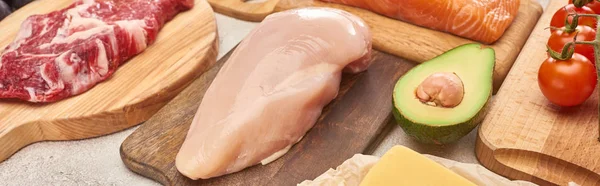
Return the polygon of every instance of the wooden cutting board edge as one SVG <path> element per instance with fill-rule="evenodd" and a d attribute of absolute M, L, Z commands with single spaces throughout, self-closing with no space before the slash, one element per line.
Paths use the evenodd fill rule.
<path fill-rule="evenodd" d="M 196 78 L 206 71 L 216 62 L 216 58 L 218 54 L 218 37 L 216 21 L 211 8 L 208 4 L 198 4 L 204 8 L 212 12 L 206 14 L 212 16 L 207 18 L 215 26 L 210 33 L 202 38 L 207 45 L 201 47 L 189 48 L 197 54 L 202 54 L 202 58 L 196 55 L 184 56 L 180 59 L 190 59 L 196 61 L 195 69 L 184 74 L 180 78 L 175 80 L 172 84 L 154 92 L 154 97 L 147 99 L 131 99 L 124 107 L 107 110 L 97 114 L 52 121 L 32 121 L 20 124 L 12 127 L 0 126 L 0 144 L 4 144 L 0 150 L 0 163 L 9 158 L 15 153 L 27 146 L 36 142 L 47 141 L 77 140 L 101 136 L 114 133 L 134 126 L 141 123 L 149 118 L 192 82 Z M 38 1 L 25 6 L 19 11 L 15 12 L 5 19 L 3 23 L 12 18 L 23 19 L 22 15 L 18 15 L 19 12 L 30 10 L 43 3 Z M 105 127 L 109 123 L 113 125 Z M 23 104 L 33 104 L 31 103 L 20 103 Z M 148 51 L 144 51 L 141 55 Z"/>
<path fill-rule="evenodd" d="M 122 143 L 119 149 L 121 159 L 127 168 L 137 174 L 152 180 L 154 180 L 162 184 L 162 185 L 169 186 L 174 185 L 168 177 L 166 175 L 168 174 L 149 164 L 145 163 L 141 161 L 138 161 L 133 158 L 126 151 L 123 146 L 126 143 Z"/>
<path fill-rule="evenodd" d="M 513 139 L 504 138 L 500 140 L 512 141 L 517 147 L 511 147 L 498 141 L 491 141 L 487 136 L 492 135 L 494 131 L 489 131 L 492 124 L 501 124 L 505 127 L 522 128 L 522 125 L 539 124 L 535 127 L 546 127 L 547 123 L 536 123 L 537 119 L 530 119 L 526 121 L 515 119 L 503 119 L 506 114 L 500 114 L 514 109 L 542 112 L 556 109 L 547 101 L 539 90 L 534 93 L 514 91 L 513 88 L 521 86 L 525 83 L 537 86 L 536 79 L 532 79 L 533 75 L 525 74 L 523 69 L 514 69 L 509 74 L 505 83 L 506 87 L 501 88 L 493 103 L 495 108 L 490 111 L 486 119 L 481 125 L 478 132 L 475 151 L 479 162 L 492 171 L 512 179 L 531 181 L 541 185 L 565 185 L 570 181 L 575 181 L 579 184 L 586 185 L 593 185 L 600 184 L 600 172 L 595 172 L 579 165 L 564 160 L 544 150 L 556 143 L 561 143 L 561 139 L 555 140 L 546 138 L 540 148 L 534 143 L 531 148 L 535 150 L 520 149 L 535 140 L 521 138 Z M 550 4 L 533 31 L 520 55 L 514 64 L 516 68 L 534 68 L 539 66 L 531 67 L 532 63 L 539 64 L 543 61 L 545 44 L 550 32 L 545 29 L 556 9 L 565 5 L 567 1 L 550 1 Z M 521 136 L 525 134 L 529 138 L 536 138 L 531 136 L 551 134 L 538 134 L 539 131 L 531 131 L 531 129 L 526 129 L 522 131 L 497 131 L 516 133 L 511 135 Z M 588 156 L 597 157 L 597 154 L 583 154 L 587 152 L 574 152 L 576 157 L 570 157 L 577 159 L 584 159 Z M 597 106 L 588 102 L 597 102 L 597 90 L 588 101 L 581 107 Z M 591 134 L 594 142 L 600 145 L 596 140 L 597 136 L 597 129 L 583 135 Z M 560 125 L 557 123 L 553 123 L 550 130 L 556 132 L 570 132 L 565 130 L 561 131 L 553 125 Z M 535 104 L 531 106 L 509 106 L 513 108 L 505 108 L 510 104 L 514 103 L 522 105 Z M 555 115 L 548 119 L 539 119 L 545 122 L 561 122 L 554 121 Z M 536 94 L 535 100 L 514 101 L 514 99 L 532 99 L 532 94 Z M 576 120 L 566 124 L 575 125 L 580 124 Z M 535 113 L 528 117 L 545 117 Z M 537 73 L 537 69 L 530 69 L 526 72 Z M 509 126 L 505 123 L 520 123 L 519 125 Z M 571 151 L 576 151 L 578 147 L 572 147 Z M 541 107 L 539 111 L 535 111 L 536 107 Z M 567 142 L 571 140 L 578 140 L 564 138 Z M 502 119 L 503 123 L 499 123 L 498 119 Z M 561 153 L 568 154 L 568 150 Z M 537 87 L 529 89 L 538 90 Z M 596 111 L 589 114 L 596 114 Z M 584 127 L 578 130 L 585 130 Z"/>
<path fill-rule="evenodd" d="M 176 143 L 163 141 L 164 137 L 155 138 L 151 136 L 163 133 L 172 133 L 171 127 L 166 126 L 171 124 L 160 125 L 156 122 L 164 122 L 174 114 L 171 110 L 176 107 L 185 107 L 185 117 L 190 117 L 187 106 L 181 102 L 191 96 L 192 93 L 198 93 L 198 90 L 185 90 L 162 109 L 154 116 L 127 138 L 122 144 L 120 149 L 121 157 L 125 165 L 132 171 L 159 182 L 165 185 L 192 185 L 196 183 L 210 184 L 239 183 L 235 180 L 243 179 L 251 182 L 257 179 L 249 180 L 249 175 L 259 175 L 260 179 L 269 177 L 271 181 L 263 181 L 267 185 L 279 185 L 283 182 L 287 183 L 291 180 L 289 176 L 302 174 L 293 171 L 300 168 L 298 163 L 304 165 L 305 160 L 317 158 L 325 156 L 313 153 L 324 145 L 348 144 L 347 143 L 325 142 L 322 138 L 316 141 L 306 142 L 309 138 L 323 134 L 329 138 L 345 133 L 339 131 L 358 130 L 350 128 L 337 128 L 341 121 L 339 117 L 356 119 L 357 114 L 344 115 L 339 113 L 353 113 L 354 109 L 349 109 L 341 105 L 349 105 L 342 100 L 353 100 L 350 95 L 361 91 L 351 90 L 355 86 L 367 87 L 375 86 L 367 82 L 378 81 L 371 71 L 371 75 L 358 80 L 363 82 L 356 85 L 352 77 L 344 77 L 343 82 L 351 82 L 349 90 L 348 85 L 341 89 L 337 98 L 325 108 L 323 115 L 316 125 L 305 136 L 304 140 L 293 146 L 287 154 L 269 165 L 263 166 L 253 166 L 239 173 L 228 175 L 224 178 L 218 178 L 218 181 L 196 182 L 185 178 L 178 173 L 174 165 L 174 157 L 154 157 L 147 158 L 157 151 L 164 151 L 159 154 L 165 156 L 165 147 L 171 151 L 175 148 L 179 148 Z M 369 120 L 367 126 L 362 126 L 361 133 L 370 133 L 369 137 L 357 135 L 347 138 L 361 141 L 361 143 L 353 143 L 353 147 L 343 146 L 348 149 L 361 149 L 351 154 L 360 153 L 366 153 L 373 150 L 370 145 L 381 142 L 388 128 L 394 127 L 390 125 L 392 120 L 391 111 L 391 97 L 389 101 L 390 109 L 386 108 L 388 115 L 374 120 L 363 118 L 358 122 L 362 123 Z M 386 61 L 381 61 L 371 67 L 380 68 L 388 66 L 400 70 L 392 72 L 397 79 L 402 73 L 415 65 L 409 62 L 399 61 L 395 64 L 385 64 L 392 62 L 388 60 L 402 60 L 397 57 L 379 52 L 374 52 L 376 57 Z M 230 56 L 231 52 L 223 58 L 210 70 L 199 78 L 204 80 L 196 80 L 188 89 L 193 87 L 197 89 L 210 83 L 210 74 L 216 74 L 220 65 Z M 138 146 L 145 141 L 149 141 L 153 144 L 167 143 L 168 148 L 163 144 L 144 149 Z M 348 151 L 344 156 L 330 159 L 330 161 L 340 161 L 338 162 L 330 162 L 333 167 L 347 159 Z M 320 174 L 322 171 L 314 171 L 309 174 Z M 311 155 L 301 155 L 305 152 L 312 152 Z M 331 125 L 338 131 L 331 131 Z M 357 105 L 354 100 L 350 105 Z M 382 108 L 368 107 L 377 110 Z M 166 139 L 173 141 L 172 136 Z M 390 75 L 389 69 L 385 74 Z M 289 168 L 290 164 L 296 166 Z M 184 116 L 177 114 L 179 118 Z M 388 99 L 384 99 L 387 104 Z"/>
<path fill-rule="evenodd" d="M 138 134 L 142 135 L 146 128 L 150 128 L 156 120 L 161 120 L 164 115 L 169 115 L 170 107 L 176 107 L 180 99 L 184 100 L 187 94 L 192 94 L 194 90 L 184 90 L 160 110 L 151 118 L 126 138 L 121 144 L 119 152 L 123 162 L 128 169 L 140 175 L 159 182 L 164 185 L 176 185 L 173 179 L 168 177 L 169 173 L 162 170 L 151 163 L 140 161 L 135 159 L 140 157 L 139 153 L 135 150 L 142 151 L 146 149 L 139 149 L 131 148 L 132 141 L 135 141 Z M 229 57 L 237 47 L 237 46 L 220 59 L 205 73 L 191 83 L 190 88 L 198 86 L 212 82 L 211 74 L 216 74 Z M 173 160 L 173 167 L 175 166 Z"/>
<path fill-rule="evenodd" d="M 275 7 L 280 0 L 267 0 L 261 3 L 246 3 L 242 0 L 207 0 L 211 5 L 215 11 L 228 16 L 247 21 L 256 22 L 260 22 L 267 16 L 272 13 Z"/>

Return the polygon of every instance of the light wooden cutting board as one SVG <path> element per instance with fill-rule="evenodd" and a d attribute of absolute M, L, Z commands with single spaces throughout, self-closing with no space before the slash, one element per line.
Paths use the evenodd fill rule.
<path fill-rule="evenodd" d="M 122 130 L 145 121 L 182 90 L 194 79 L 207 70 L 215 63 L 217 52 L 217 39 L 215 18 L 212 9 L 205 0 L 197 0 L 194 9 L 179 14 L 161 30 L 156 41 L 142 53 L 122 65 L 111 78 L 80 95 L 54 103 L 46 104 L 36 104 L 13 100 L 0 100 L 0 162 L 6 159 L 23 147 L 34 142 L 48 140 L 69 140 L 93 137 L 107 134 Z M 38 0 L 20 9 L 5 19 L 0 24 L 0 47 L 3 48 L 13 41 L 22 21 L 32 14 L 41 14 L 64 8 L 71 4 L 73 0 Z"/>
<path fill-rule="evenodd" d="M 254 3 L 251 1 L 246 2 L 242 0 L 208 0 L 217 12 L 244 20 L 259 21 L 274 11 L 281 11 L 301 7 L 313 6 L 322 7 L 331 7 L 345 10 L 362 18 L 370 27 L 373 34 L 373 44 L 376 49 L 388 53 L 419 63 L 426 61 L 451 49 L 466 43 L 473 43 L 473 41 L 449 34 L 421 27 L 379 15 L 366 10 L 332 3 L 327 3 L 316 0 L 267 0 L 262 3 Z M 489 46 L 495 49 L 496 53 L 496 63 L 494 73 L 494 92 L 497 91 L 505 78 L 539 18 L 543 10 L 537 1 L 531 0 L 521 0 L 521 4 L 518 15 L 503 36 L 496 42 Z"/>
<path fill-rule="evenodd" d="M 542 95 L 537 82 L 537 76 L 540 65 L 547 57 L 545 51 L 550 32 L 546 29 L 555 11 L 564 6 L 568 1 L 551 1 L 546 13 L 542 17 L 507 77 L 502 87 L 492 102 L 490 110 L 486 118 L 481 125 L 476 145 L 476 153 L 479 160 L 482 164 L 493 171 L 513 179 L 529 180 L 542 185 L 548 185 L 552 184 L 565 185 L 571 180 L 581 185 L 600 185 L 600 155 L 598 108 L 598 92 L 594 93 L 583 105 L 571 108 L 563 108 L 553 105 Z"/>
<path fill-rule="evenodd" d="M 175 167 L 175 158 L 184 140 L 190 125 L 205 92 L 228 56 L 223 57 L 210 71 L 205 73 L 126 139 L 121 145 L 121 157 L 127 167 L 137 173 L 155 180 L 163 184 L 176 186 L 199 185 L 294 185 L 306 179 L 313 179 L 330 168 L 337 166 L 357 153 L 369 153 L 371 146 L 383 138 L 385 129 L 392 118 L 392 90 L 399 77 L 415 65 L 411 62 L 382 52 L 373 51 L 373 65 L 365 72 L 356 75 L 344 74 L 342 80 L 339 94 L 323 111 L 321 116 L 312 129 L 295 145 L 284 156 L 265 166 L 261 165 L 254 166 L 240 172 L 206 180 L 194 181 L 180 174 Z"/>

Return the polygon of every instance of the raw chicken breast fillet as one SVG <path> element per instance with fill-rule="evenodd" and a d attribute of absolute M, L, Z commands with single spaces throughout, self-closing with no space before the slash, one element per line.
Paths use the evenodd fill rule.
<path fill-rule="evenodd" d="M 259 163 L 267 164 L 285 154 L 290 147 L 299 141 L 318 119 L 324 106 L 337 96 L 341 79 L 342 71 L 356 73 L 366 70 L 371 62 L 371 34 L 368 28 L 360 18 L 340 10 L 324 8 L 306 8 L 286 11 L 270 15 L 245 38 L 221 69 L 204 96 L 184 142 L 176 158 L 176 167 L 184 175 L 193 179 L 205 179 L 239 171 Z"/>

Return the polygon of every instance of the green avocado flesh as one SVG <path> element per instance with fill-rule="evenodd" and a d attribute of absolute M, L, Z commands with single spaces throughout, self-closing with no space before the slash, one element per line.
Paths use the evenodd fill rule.
<path fill-rule="evenodd" d="M 493 72 L 495 61 L 495 51 L 491 48 L 484 48 L 479 44 L 466 44 L 453 49 L 435 58 L 425 62 L 415 67 L 400 78 L 395 86 L 393 95 L 394 115 L 398 123 L 408 135 L 412 136 L 418 140 L 425 143 L 440 144 L 450 143 L 455 141 L 472 131 L 483 118 L 485 114 L 485 108 L 491 96 L 493 85 Z M 455 73 L 462 81 L 464 88 L 464 95 L 462 101 L 456 106 L 452 108 L 437 107 L 422 103 L 416 96 L 416 89 L 426 78 L 433 74 L 440 72 L 446 72 Z"/>

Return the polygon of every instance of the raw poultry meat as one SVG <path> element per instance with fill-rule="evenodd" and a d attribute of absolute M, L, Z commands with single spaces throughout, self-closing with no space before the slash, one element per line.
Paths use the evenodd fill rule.
<path fill-rule="evenodd" d="M 286 11 L 270 15 L 254 30 L 245 38 L 219 72 L 205 94 L 182 146 L 176 158 L 176 167 L 184 175 L 193 179 L 205 179 L 239 171 L 245 168 L 259 163 L 266 164 L 278 158 L 287 152 L 293 144 L 297 143 L 314 124 L 319 117 L 324 106 L 334 99 L 338 93 L 342 72 L 356 73 L 366 70 L 371 62 L 371 34 L 368 28 L 360 18 L 340 10 L 324 8 L 305 8 Z"/>
<path fill-rule="evenodd" d="M 417 25 L 441 31 L 448 32 L 463 37 L 489 44 L 494 42 L 500 38 L 512 22 L 517 14 L 520 4 L 520 0 L 321 0 L 323 1 L 349 5 L 369 10 L 393 18 Z"/>
<path fill-rule="evenodd" d="M 85 92 L 98 83 L 110 77 L 121 64 L 142 51 L 154 41 L 161 27 L 178 13 L 191 8 L 194 0 L 81 0 L 64 9 L 43 15 L 34 15 L 29 17 L 23 22 L 15 40 L 0 54 L 0 98 L 15 98 L 32 102 L 52 102 Z"/>

